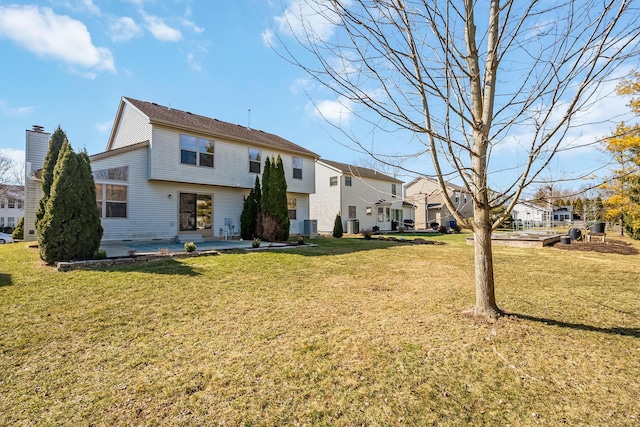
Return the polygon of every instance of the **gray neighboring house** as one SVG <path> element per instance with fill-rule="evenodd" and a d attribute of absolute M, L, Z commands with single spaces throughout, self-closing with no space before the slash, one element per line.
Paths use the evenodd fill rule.
<path fill-rule="evenodd" d="M 380 230 L 391 230 L 403 225 L 404 219 L 413 219 L 413 209 L 411 205 L 403 201 L 402 192 L 403 181 L 369 168 L 319 158 L 315 165 L 316 177 L 316 192 L 310 196 L 311 217 L 317 220 L 317 230 L 324 233 L 331 233 L 333 229 L 336 215 L 340 214 L 343 224 L 344 231 L 348 233 L 356 233 L 362 230 L 372 230 L 375 226 Z"/>
<path fill-rule="evenodd" d="M 406 200 L 416 206 L 415 217 L 415 229 L 429 229 L 432 222 L 447 226 L 455 219 L 454 215 L 449 210 L 444 202 L 444 198 L 438 182 L 436 179 L 420 176 L 405 185 L 405 194 Z M 465 218 L 469 218 L 473 216 L 473 206 L 471 194 L 463 187 L 450 183 L 446 183 L 446 190 L 460 215 Z"/>

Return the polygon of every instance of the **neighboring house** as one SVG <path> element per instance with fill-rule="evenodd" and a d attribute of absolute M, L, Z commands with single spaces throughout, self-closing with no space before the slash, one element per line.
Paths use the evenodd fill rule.
<path fill-rule="evenodd" d="M 436 223 L 447 226 L 456 219 L 445 204 L 443 195 L 437 180 L 423 176 L 420 176 L 405 185 L 405 199 L 416 206 L 415 217 L 415 229 L 429 229 L 431 223 Z M 460 215 L 465 218 L 469 218 L 473 216 L 473 207 L 471 194 L 464 188 L 451 183 L 446 183 L 447 192 Z"/>
<path fill-rule="evenodd" d="M 511 215 L 514 220 L 521 222 L 524 227 L 537 227 L 545 225 L 547 221 L 548 213 L 547 209 L 527 201 L 520 201 L 515 204 L 512 210 Z"/>
<path fill-rule="evenodd" d="M 568 206 L 561 207 L 555 207 L 552 212 L 552 217 L 554 222 L 561 222 L 568 223 L 573 222 L 575 218 L 572 211 L 572 207 Z"/>
<path fill-rule="evenodd" d="M 19 220 L 24 214 L 24 187 L 21 185 L 14 185 L 2 184 L 0 195 L 0 231 L 12 232 L 15 228 Z"/>
<path fill-rule="evenodd" d="M 153 103 L 123 97 L 120 102 L 105 152 L 90 156 L 104 236 L 102 241 L 139 240 L 194 240 L 238 236 L 244 200 L 254 185 L 256 175 L 261 179 L 266 158 L 281 156 L 285 170 L 292 234 L 302 234 L 304 220 L 309 218 L 309 195 L 315 190 L 315 176 L 314 165 L 317 154 L 276 135 Z M 27 207 L 29 222 L 25 222 L 25 237 L 35 241 L 34 225 L 35 211 L 41 194 L 37 179 L 32 172 L 42 168 L 50 135 L 35 129 L 27 132 L 26 156 L 29 186 Z"/>
<path fill-rule="evenodd" d="M 317 220 L 317 227 L 319 232 L 332 232 L 336 215 L 341 214 L 344 232 L 356 232 L 360 230 L 372 230 L 375 226 L 382 230 L 392 230 L 397 226 L 403 224 L 403 219 L 413 219 L 413 210 L 411 205 L 403 202 L 402 195 L 402 181 L 371 169 L 322 159 L 316 161 L 315 167 L 316 177 L 316 192 L 310 196 L 311 217 Z M 356 222 L 358 230 L 354 230 Z"/>

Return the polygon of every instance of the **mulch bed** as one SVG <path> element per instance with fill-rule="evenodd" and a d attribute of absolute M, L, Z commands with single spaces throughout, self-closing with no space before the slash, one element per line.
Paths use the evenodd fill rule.
<path fill-rule="evenodd" d="M 573 242 L 569 244 L 565 244 L 558 242 L 553 247 L 561 250 L 580 251 L 584 251 L 604 253 L 609 253 L 625 255 L 636 255 L 640 253 L 640 251 L 629 243 L 613 239 L 608 239 L 604 242 L 591 242 L 581 241 Z"/>

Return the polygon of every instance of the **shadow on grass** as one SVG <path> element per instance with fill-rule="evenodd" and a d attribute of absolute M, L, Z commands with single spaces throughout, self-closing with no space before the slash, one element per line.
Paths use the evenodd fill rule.
<path fill-rule="evenodd" d="M 153 261 L 142 263 L 127 264 L 119 266 L 106 267 L 101 271 L 114 272 L 134 272 L 151 274 L 172 275 L 197 276 L 202 274 L 188 264 L 183 263 L 176 259 L 169 258 L 165 260 Z"/>
<path fill-rule="evenodd" d="M 409 247 L 432 246 L 429 244 L 424 245 L 420 244 L 413 244 L 405 242 L 382 240 L 375 238 L 369 240 L 357 238 L 344 238 L 336 239 L 328 238 L 319 240 L 310 240 L 309 242 L 317 244 L 316 247 L 305 248 L 304 245 L 298 248 L 284 249 L 278 250 L 281 252 L 292 253 L 304 256 L 325 256 L 338 255 L 396 247 Z M 439 245 L 445 244 L 440 242 L 434 242 L 434 244 Z"/>
<path fill-rule="evenodd" d="M 596 332 L 615 335 L 636 337 L 634 338 L 640 338 L 640 328 L 628 328 L 618 327 L 606 328 L 583 324 L 566 322 L 550 319 L 515 313 L 508 313 L 508 315 L 513 316 L 520 319 L 543 323 L 549 325 L 578 330 Z"/>
<path fill-rule="evenodd" d="M 11 275 L 3 273 L 0 273 L 0 287 L 13 285 L 12 284 Z"/>

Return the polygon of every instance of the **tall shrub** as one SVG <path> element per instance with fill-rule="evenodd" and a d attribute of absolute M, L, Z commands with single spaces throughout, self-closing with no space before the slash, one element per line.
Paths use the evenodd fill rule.
<path fill-rule="evenodd" d="M 98 249 L 103 232 L 96 203 L 95 185 L 90 168 L 89 159 L 86 153 L 76 154 L 65 139 L 59 152 L 58 159 L 53 176 L 53 182 L 49 196 L 46 203 L 44 216 L 38 223 L 40 231 L 38 236 L 40 256 L 43 260 L 50 264 L 56 261 L 91 258 L 94 252 Z"/>
<path fill-rule="evenodd" d="M 251 239 L 257 236 L 257 228 L 258 216 L 260 212 L 261 194 L 261 190 L 259 177 L 256 176 L 254 188 L 250 192 L 244 203 L 243 210 L 241 216 L 241 237 L 246 240 Z"/>
<path fill-rule="evenodd" d="M 340 214 L 337 214 L 334 223 L 333 233 L 332 234 L 334 238 L 340 238 L 342 237 L 344 232 L 341 218 Z"/>
<path fill-rule="evenodd" d="M 44 162 L 41 178 L 41 184 L 42 196 L 39 201 L 38 208 L 36 212 L 35 227 L 38 234 L 40 234 L 39 224 L 44 216 L 46 209 L 46 203 L 49 198 L 54 179 L 54 171 L 58 158 L 59 154 L 64 142 L 68 142 L 65 132 L 64 132 L 59 125 L 50 137 L 48 150 Z"/>
<path fill-rule="evenodd" d="M 275 160 L 266 159 L 262 183 L 261 213 L 258 227 L 261 239 L 268 241 L 283 241 L 288 239 L 289 235 L 289 223 L 287 199 L 287 185 L 282 160 L 280 156 Z"/>

